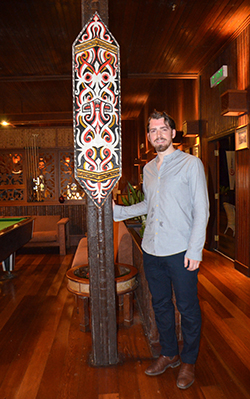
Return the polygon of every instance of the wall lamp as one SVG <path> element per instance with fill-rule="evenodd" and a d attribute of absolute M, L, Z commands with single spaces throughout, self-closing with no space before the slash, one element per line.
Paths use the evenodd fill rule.
<path fill-rule="evenodd" d="M 221 100 L 221 115 L 224 116 L 236 116 L 236 117 L 240 116 L 244 114 L 248 111 L 247 104 L 247 91 L 245 90 L 228 90 L 225 92 L 220 96 Z"/>
<path fill-rule="evenodd" d="M 199 134 L 199 120 L 194 120 L 192 121 L 184 121 L 183 124 L 182 128 L 183 132 L 183 137 L 197 137 Z"/>

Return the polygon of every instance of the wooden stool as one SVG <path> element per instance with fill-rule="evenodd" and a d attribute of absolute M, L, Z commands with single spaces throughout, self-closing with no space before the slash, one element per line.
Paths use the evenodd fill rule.
<path fill-rule="evenodd" d="M 77 305 L 80 317 L 80 327 L 81 331 L 85 332 L 90 330 L 89 313 L 89 289 L 88 266 L 86 263 L 85 265 L 77 266 L 72 268 L 67 271 L 66 275 L 68 279 L 68 283 L 67 287 L 70 292 L 76 295 Z M 124 325 L 129 326 L 133 323 L 133 291 L 137 288 L 138 284 L 136 277 L 138 273 L 137 269 L 133 266 L 119 263 L 115 265 L 119 275 L 115 278 L 116 290 L 119 300 L 119 306 L 123 306 Z"/>

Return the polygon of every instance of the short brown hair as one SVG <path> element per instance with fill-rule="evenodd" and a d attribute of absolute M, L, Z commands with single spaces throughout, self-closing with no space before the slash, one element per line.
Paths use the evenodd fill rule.
<path fill-rule="evenodd" d="M 173 118 L 168 115 L 165 111 L 161 112 L 154 110 L 149 117 L 147 127 L 147 131 L 149 134 L 149 126 L 151 119 L 159 119 L 164 118 L 165 125 L 167 123 L 170 127 L 172 129 L 176 129 L 175 120 L 174 122 Z"/>

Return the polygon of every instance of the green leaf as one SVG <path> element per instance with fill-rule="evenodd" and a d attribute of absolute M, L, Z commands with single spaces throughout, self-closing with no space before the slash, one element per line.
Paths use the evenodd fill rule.
<path fill-rule="evenodd" d="M 121 197 L 122 201 L 124 205 L 129 206 L 130 205 L 126 197 Z"/>
<path fill-rule="evenodd" d="M 139 202 L 136 191 L 135 190 L 133 186 L 129 183 L 128 183 L 130 191 L 131 189 L 132 200 L 133 198 L 133 203 L 137 203 Z"/>
<path fill-rule="evenodd" d="M 123 196 L 121 197 L 123 204 L 127 206 L 132 205 L 136 203 L 142 202 L 144 200 L 144 196 L 143 192 L 139 189 L 138 190 L 133 187 L 131 183 L 128 182 L 127 193 L 127 198 Z M 145 215 L 142 216 L 136 217 L 135 216 L 134 220 L 138 220 L 142 225 L 142 226 L 139 233 L 142 238 L 143 236 L 146 223 L 147 216 Z"/>

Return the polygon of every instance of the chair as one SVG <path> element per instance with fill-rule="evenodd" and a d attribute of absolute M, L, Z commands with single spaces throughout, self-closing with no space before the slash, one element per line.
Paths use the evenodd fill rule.
<path fill-rule="evenodd" d="M 229 203 L 225 202 L 224 201 L 223 205 L 226 212 L 227 218 L 227 226 L 224 232 L 225 235 L 227 231 L 230 227 L 231 228 L 233 232 L 233 236 L 235 236 L 235 206 Z"/>
<path fill-rule="evenodd" d="M 58 246 L 60 250 L 60 255 L 66 255 L 66 249 L 69 245 L 69 218 L 62 218 L 58 215 L 49 215 L 45 216 L 35 216 L 34 225 L 34 229 L 32 239 L 24 247 L 45 247 Z"/>

